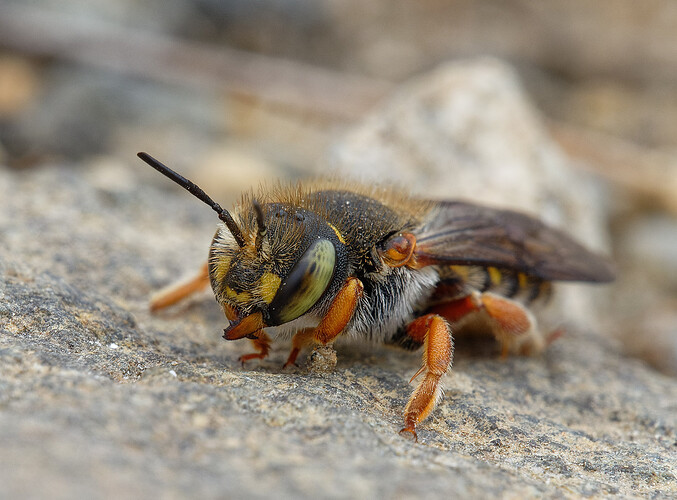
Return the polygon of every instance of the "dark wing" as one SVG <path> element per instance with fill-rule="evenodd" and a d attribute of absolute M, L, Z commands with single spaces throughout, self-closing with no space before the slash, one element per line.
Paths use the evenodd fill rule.
<path fill-rule="evenodd" d="M 477 265 L 511 269 L 546 280 L 608 282 L 614 279 L 613 267 L 607 260 L 590 252 L 563 232 L 547 226 L 537 219 L 515 211 L 494 209 L 463 202 L 437 202 L 427 222 L 415 235 L 417 240 L 415 255 L 421 265 Z"/>

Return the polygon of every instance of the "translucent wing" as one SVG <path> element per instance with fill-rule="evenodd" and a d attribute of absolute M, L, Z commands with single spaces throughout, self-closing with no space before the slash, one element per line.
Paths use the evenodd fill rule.
<path fill-rule="evenodd" d="M 416 232 L 416 242 L 415 256 L 420 265 L 442 264 L 491 266 L 516 270 L 549 281 L 571 281 L 608 282 L 614 279 L 614 270 L 607 260 L 589 251 L 563 232 L 547 226 L 535 218 L 514 211 L 493 209 L 464 202 L 438 202 L 427 223 Z"/>

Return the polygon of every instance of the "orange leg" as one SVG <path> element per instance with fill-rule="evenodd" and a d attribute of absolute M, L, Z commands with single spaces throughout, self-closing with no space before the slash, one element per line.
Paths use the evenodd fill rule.
<path fill-rule="evenodd" d="M 501 355 L 505 358 L 510 352 L 515 350 L 520 347 L 528 348 L 527 343 L 530 339 L 530 334 L 534 330 L 533 326 L 535 322 L 529 312 L 517 302 L 489 293 L 484 293 L 482 296 L 482 304 L 487 314 L 491 320 L 494 334 L 502 346 L 502 351 Z"/>
<path fill-rule="evenodd" d="M 450 327 L 446 320 L 437 314 L 428 314 L 412 321 L 407 328 L 407 334 L 412 337 L 415 341 L 423 343 L 424 349 L 421 367 L 411 380 L 412 381 L 420 375 L 424 375 L 423 379 L 412 394 L 404 410 L 404 417 L 405 427 L 399 432 L 403 434 L 407 433 L 417 440 L 416 425 L 422 421 L 433 411 L 442 395 L 440 379 L 450 367 L 453 354 L 453 344 Z"/>
<path fill-rule="evenodd" d="M 347 279 L 343 286 L 334 299 L 328 311 L 316 328 L 300 330 L 294 337 L 292 343 L 292 349 L 286 362 L 285 367 L 296 364 L 296 359 L 302 348 L 315 344 L 321 344 L 325 345 L 334 341 L 337 336 L 341 333 L 351 319 L 358 301 L 362 295 L 363 289 L 362 281 L 354 277 Z"/>
<path fill-rule="evenodd" d="M 478 301 L 474 295 L 469 295 L 462 298 L 438 304 L 429 309 L 429 313 L 438 314 L 442 316 L 452 324 L 454 324 L 466 317 L 467 315 L 481 311 L 481 301 Z"/>
<path fill-rule="evenodd" d="M 309 328 L 298 331 L 292 338 L 292 349 L 283 367 L 286 368 L 289 366 L 296 365 L 296 360 L 301 350 L 304 348 L 315 344 L 314 336 L 315 332 L 315 328 Z"/>
<path fill-rule="evenodd" d="M 485 293 L 475 292 L 465 297 L 435 306 L 429 311 L 444 317 L 453 324 L 457 324 L 472 314 L 481 314 L 487 319 L 494 335 L 501 344 L 503 358 L 510 352 L 520 349 L 525 353 L 542 350 L 544 346 L 544 340 L 536 333 L 535 320 L 528 310 L 516 301 L 489 292 Z"/>
<path fill-rule="evenodd" d="M 263 359 L 269 355 L 271 339 L 263 330 L 259 330 L 259 331 L 255 333 L 256 337 L 250 339 L 253 345 L 257 352 L 252 353 L 240 356 L 239 361 L 244 365 L 248 361 L 252 359 Z"/>
<path fill-rule="evenodd" d="M 170 306 L 199 291 L 206 287 L 209 283 L 208 265 L 205 263 L 196 276 L 186 281 L 173 284 L 153 296 L 150 303 L 150 310 L 153 312 Z"/>

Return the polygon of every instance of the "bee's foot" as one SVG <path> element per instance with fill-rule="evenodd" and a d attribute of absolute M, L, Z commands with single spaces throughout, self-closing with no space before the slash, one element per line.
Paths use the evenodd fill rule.
<path fill-rule="evenodd" d="M 289 360 L 282 366 L 283 370 L 288 368 L 291 367 L 299 368 L 299 365 L 294 361 L 289 361 Z"/>
<path fill-rule="evenodd" d="M 242 365 L 243 368 L 248 360 L 249 361 L 253 359 L 264 359 L 267 355 L 268 354 L 258 353 L 252 353 L 244 355 L 243 355 L 238 358 L 238 360 Z"/>
<path fill-rule="evenodd" d="M 417 434 L 415 430 L 415 427 L 411 426 L 407 426 L 399 431 L 400 436 L 401 436 L 414 442 L 418 442 Z"/>
<path fill-rule="evenodd" d="M 300 352 L 300 348 L 297 347 L 293 347 L 287 359 L 287 360 L 283 366 L 283 370 L 291 366 L 294 366 L 298 367 L 298 364 L 296 362 L 297 357 Z"/>
<path fill-rule="evenodd" d="M 554 342 L 565 335 L 566 335 L 566 330 L 564 327 L 560 327 L 558 328 L 547 335 L 545 340 L 546 346 L 548 346 Z"/>

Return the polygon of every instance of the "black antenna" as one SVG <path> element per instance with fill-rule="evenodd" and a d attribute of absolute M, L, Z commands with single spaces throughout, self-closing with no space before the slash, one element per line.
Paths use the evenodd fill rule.
<path fill-rule="evenodd" d="M 224 222 L 240 247 L 245 247 L 245 240 L 242 233 L 230 213 L 215 202 L 200 188 L 195 184 L 163 164 L 145 152 L 139 152 L 137 156 L 156 170 L 184 188 L 199 199 L 211 207 L 218 215 L 220 220 Z"/>
<path fill-rule="evenodd" d="M 267 230 L 264 221 L 264 216 L 262 208 L 257 200 L 253 199 L 252 202 L 256 213 L 257 227 L 257 235 L 255 241 L 255 247 L 258 253 L 261 248 L 264 240 L 266 236 Z"/>

